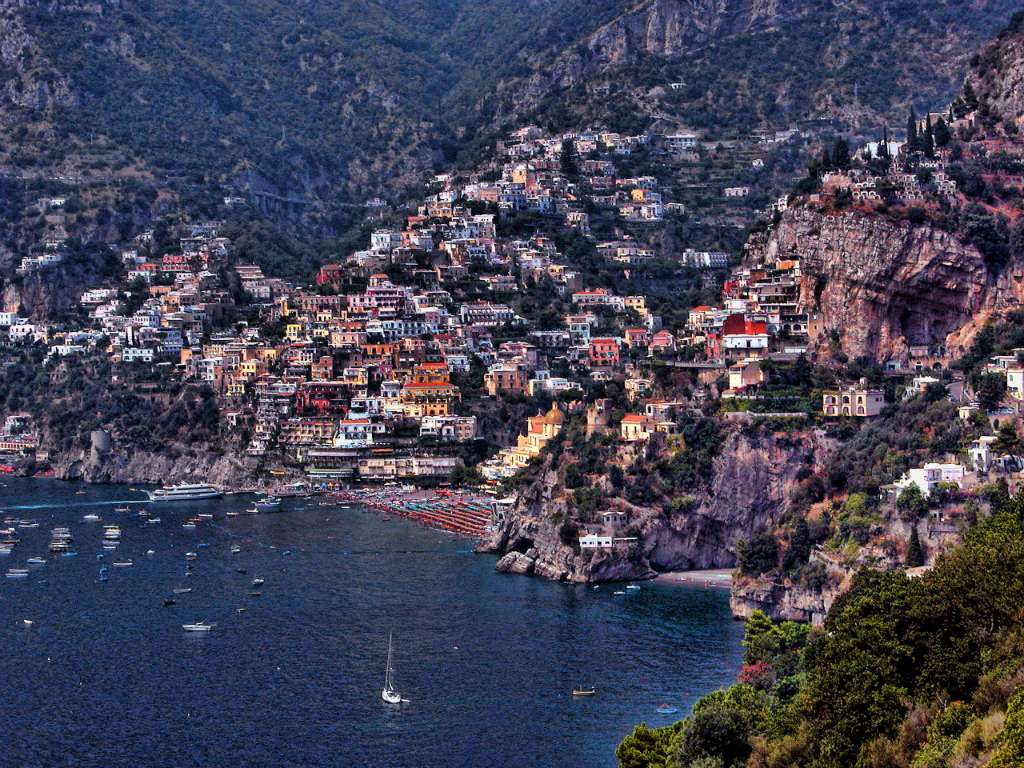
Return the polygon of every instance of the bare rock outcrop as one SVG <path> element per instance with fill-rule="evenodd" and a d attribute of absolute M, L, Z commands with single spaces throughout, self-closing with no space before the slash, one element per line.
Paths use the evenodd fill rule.
<path fill-rule="evenodd" d="M 944 348 L 949 356 L 963 353 L 985 321 L 1001 308 L 1024 299 L 1024 276 L 1016 263 L 994 272 L 977 248 L 960 240 L 955 234 L 928 224 L 917 225 L 864 211 L 822 212 L 807 206 L 797 206 L 788 210 L 770 233 L 747 243 L 751 263 L 791 259 L 799 260 L 802 276 L 800 291 L 802 304 L 810 309 L 812 339 L 819 350 L 826 350 L 834 339 L 850 359 L 865 356 L 880 362 L 890 359 L 907 360 L 910 345 Z"/>

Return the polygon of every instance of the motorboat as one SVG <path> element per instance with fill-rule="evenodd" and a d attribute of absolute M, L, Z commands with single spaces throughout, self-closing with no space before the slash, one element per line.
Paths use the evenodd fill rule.
<path fill-rule="evenodd" d="M 282 502 L 281 498 L 274 496 L 267 496 L 263 498 L 256 500 L 255 507 L 258 512 L 275 512 L 280 509 Z"/>
<path fill-rule="evenodd" d="M 157 524 L 161 522 L 161 518 L 157 517 L 155 517 L 147 520 L 148 525 L 149 524 Z"/>
<path fill-rule="evenodd" d="M 83 516 L 82 520 L 88 522 L 93 522 L 100 521 L 100 517 L 96 514 L 91 513 Z"/>
<path fill-rule="evenodd" d="M 39 528 L 39 523 L 37 522 L 23 521 L 18 524 L 18 528 L 23 529 L 30 529 Z"/>
<path fill-rule="evenodd" d="M 28 569 L 22 569 L 12 568 L 7 570 L 6 574 L 6 578 L 13 579 L 23 579 L 28 577 L 29 573 Z"/>
<path fill-rule="evenodd" d="M 73 557 L 77 557 L 79 552 L 75 551 L 65 551 L 61 553 L 61 556 L 67 558 Z"/>
<path fill-rule="evenodd" d="M 132 560 L 127 560 L 125 561 L 117 561 L 111 564 L 115 567 L 132 567 L 134 564 Z"/>
<path fill-rule="evenodd" d="M 260 587 L 265 583 L 265 579 L 260 577 L 256 577 L 252 583 L 252 587 Z"/>
<path fill-rule="evenodd" d="M 678 708 L 664 703 L 659 705 L 656 710 L 658 714 L 669 715 L 678 713 Z"/>
<path fill-rule="evenodd" d="M 233 546 L 230 550 L 232 554 L 237 554 L 241 552 L 241 548 L 237 546 Z"/>
<path fill-rule="evenodd" d="M 104 538 L 108 540 L 119 540 L 122 532 L 121 529 L 118 525 L 106 525 L 104 528 Z"/>
<path fill-rule="evenodd" d="M 173 590 L 174 594 L 187 594 L 192 592 L 192 588 L 174 588 Z"/>
<path fill-rule="evenodd" d="M 182 627 L 186 632 L 207 632 L 211 631 L 214 625 L 206 623 L 204 620 L 190 624 L 183 624 Z"/>
<path fill-rule="evenodd" d="M 187 552 L 185 556 L 187 560 L 192 561 L 196 560 L 198 555 L 194 552 Z"/>
<path fill-rule="evenodd" d="M 213 486 L 206 484 L 180 484 L 172 486 L 166 486 L 155 491 L 147 491 L 147 494 L 152 502 L 180 502 L 217 499 L 223 496 L 223 492 Z"/>
<path fill-rule="evenodd" d="M 31 557 L 27 559 L 27 564 L 32 565 L 39 565 L 44 564 L 47 562 L 45 558 L 37 557 Z"/>
<path fill-rule="evenodd" d="M 196 516 L 201 520 L 212 520 L 214 517 L 214 515 L 210 513 L 201 513 Z"/>
<path fill-rule="evenodd" d="M 575 697 L 591 697 L 596 695 L 596 689 L 593 687 L 587 687 L 579 686 L 574 688 L 573 687 L 572 695 Z"/>
<path fill-rule="evenodd" d="M 381 697 L 384 702 L 395 705 L 400 705 L 403 701 L 401 694 L 394 688 L 392 680 L 393 667 L 392 666 L 392 650 L 393 646 L 392 639 L 392 633 L 389 633 L 389 639 L 385 678 L 384 685 L 381 693 Z"/>
<path fill-rule="evenodd" d="M 182 529 L 192 530 L 196 528 L 196 524 L 192 522 L 186 522 L 182 524 Z"/>
<path fill-rule="evenodd" d="M 626 586 L 626 590 L 639 590 L 642 588 L 638 585 L 632 584 L 630 584 Z"/>

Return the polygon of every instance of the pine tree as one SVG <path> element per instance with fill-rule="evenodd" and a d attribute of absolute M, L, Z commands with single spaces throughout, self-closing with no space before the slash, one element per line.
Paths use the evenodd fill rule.
<path fill-rule="evenodd" d="M 922 146 L 923 151 L 926 157 L 930 159 L 934 158 L 934 137 L 930 114 L 926 118 L 926 123 Z"/>
<path fill-rule="evenodd" d="M 915 151 L 917 148 L 918 137 L 917 132 L 917 121 L 916 112 L 912 105 L 908 116 L 907 129 L 907 153 L 909 154 Z"/>
<path fill-rule="evenodd" d="M 906 567 L 911 568 L 922 566 L 925 562 L 925 553 L 918 534 L 917 526 L 915 524 L 912 529 L 908 546 L 905 562 Z"/>

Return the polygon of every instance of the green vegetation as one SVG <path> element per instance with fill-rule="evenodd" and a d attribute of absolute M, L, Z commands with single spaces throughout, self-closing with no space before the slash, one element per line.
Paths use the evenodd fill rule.
<path fill-rule="evenodd" d="M 850 591 L 835 603 L 822 631 L 788 623 L 776 626 L 756 612 L 747 623 L 743 672 L 737 685 L 701 699 L 688 719 L 662 730 L 639 725 L 616 751 L 622 768 L 692 768 L 699 766 L 778 768 L 923 768 L 977 765 L 1024 765 L 1024 698 L 1018 689 L 1024 674 L 1024 645 L 1020 609 L 1024 595 L 1024 493 L 974 528 L 959 549 L 941 558 L 933 570 L 917 580 L 898 573 L 861 572 Z"/>

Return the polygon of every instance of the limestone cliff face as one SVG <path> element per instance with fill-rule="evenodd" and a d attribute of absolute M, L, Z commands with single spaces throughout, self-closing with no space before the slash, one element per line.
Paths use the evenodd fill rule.
<path fill-rule="evenodd" d="M 630 525 L 619 535 L 638 538 L 635 543 L 619 546 L 614 551 L 578 552 L 574 534 L 562 540 L 560 525 L 552 521 L 566 518 L 569 510 L 565 499 L 558 490 L 556 476 L 550 468 L 541 480 L 522 490 L 516 510 L 481 549 L 503 555 L 497 570 L 537 575 L 556 580 L 595 582 L 651 577 L 657 572 L 734 566 L 736 559 L 736 543 L 777 525 L 801 471 L 823 460 L 828 449 L 823 439 L 813 433 L 749 436 L 738 431 L 731 433 L 715 463 L 712 479 L 693 510 L 677 513 L 633 506 L 630 511 Z"/>
<path fill-rule="evenodd" d="M 207 482 L 223 488 L 233 489 L 252 486 L 256 468 L 255 460 L 209 449 L 198 449 L 185 454 L 173 455 L 128 449 L 116 449 L 108 452 L 85 451 L 51 457 L 55 475 L 62 479 L 75 479 L 98 483 L 131 483 L 164 484 L 179 482 Z"/>
<path fill-rule="evenodd" d="M 802 205 L 788 210 L 770 234 L 748 242 L 750 263 L 798 258 L 802 270 L 801 302 L 812 311 L 812 336 L 820 351 L 828 348 L 830 338 L 838 337 L 843 352 L 852 359 L 863 355 L 881 362 L 890 359 L 906 360 L 910 345 L 944 346 L 950 356 L 963 352 L 982 325 L 997 310 L 1024 296 L 1019 266 L 1012 264 L 997 274 L 990 270 L 979 251 L 950 233 L 928 225 L 914 226 L 879 214 L 859 212 L 825 213 Z"/>
<path fill-rule="evenodd" d="M 606 65 L 630 62 L 642 54 L 669 56 L 679 54 L 696 45 L 702 45 L 731 34 L 747 33 L 768 27 L 778 14 L 778 0 L 649 0 L 598 30 L 586 43 L 590 53 Z"/>

